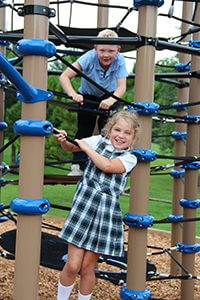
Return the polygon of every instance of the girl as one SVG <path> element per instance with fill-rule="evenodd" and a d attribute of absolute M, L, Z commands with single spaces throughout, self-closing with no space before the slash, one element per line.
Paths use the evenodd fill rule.
<path fill-rule="evenodd" d="M 132 111 L 121 111 L 114 114 L 108 121 L 104 128 L 103 132 L 104 136 L 99 135 L 77 140 L 79 147 L 66 140 L 67 133 L 62 130 L 54 137 L 64 150 L 71 151 L 83 151 L 89 156 L 89 162 L 77 187 L 71 211 L 59 236 L 68 241 L 68 256 L 67 261 L 61 273 L 60 280 L 58 286 L 58 295 L 57 300 L 68 300 L 73 287 L 76 277 L 79 272 L 80 276 L 80 288 L 78 300 L 90 300 L 95 283 L 95 274 L 94 269 L 100 254 L 116 256 L 123 256 L 123 228 L 121 211 L 119 201 L 119 197 L 123 190 L 127 181 L 127 175 L 135 166 L 137 162 L 136 158 L 131 152 L 131 148 L 135 141 L 138 134 L 139 126 L 137 115 Z"/>

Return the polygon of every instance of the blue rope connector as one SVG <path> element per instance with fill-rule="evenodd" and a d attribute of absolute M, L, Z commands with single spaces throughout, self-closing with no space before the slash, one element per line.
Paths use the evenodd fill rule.
<path fill-rule="evenodd" d="M 200 201 L 199 199 L 193 200 L 181 199 L 179 202 L 182 207 L 195 209 L 200 208 Z"/>
<path fill-rule="evenodd" d="M 18 133 L 17 134 L 29 136 L 49 136 L 53 131 L 53 126 L 49 121 L 31 120 L 18 120 L 14 123 L 13 128 L 14 132 Z"/>
<path fill-rule="evenodd" d="M 170 175 L 173 177 L 178 178 L 185 177 L 185 170 L 178 170 L 174 169 L 170 171 Z"/>
<path fill-rule="evenodd" d="M 189 42 L 188 40 L 188 44 L 190 47 L 199 48 L 200 48 L 200 40 L 190 40 Z"/>
<path fill-rule="evenodd" d="M 133 148 L 131 152 L 137 157 L 138 161 L 154 161 L 156 158 L 157 153 L 153 150 L 149 149 L 137 149 Z"/>
<path fill-rule="evenodd" d="M 179 72 L 191 71 L 190 70 L 191 64 L 190 63 L 184 64 L 186 63 L 177 63 L 175 66 L 176 70 Z"/>
<path fill-rule="evenodd" d="M 123 287 L 122 289 L 121 287 L 120 294 L 120 298 L 123 300 L 146 300 L 151 299 L 151 293 L 149 289 L 148 288 L 144 290 L 140 291 L 136 291 L 128 289 L 127 287 Z"/>
<path fill-rule="evenodd" d="M 50 58 L 50 57 L 54 56 L 56 52 L 56 48 L 54 44 L 51 42 L 47 40 L 37 39 L 22 39 L 16 43 L 16 48 L 19 53 L 25 55 L 38 55 Z"/>
<path fill-rule="evenodd" d="M 187 132 L 181 131 L 173 131 L 171 134 L 172 137 L 177 140 L 186 140 L 187 134 Z"/>
<path fill-rule="evenodd" d="M 199 170 L 200 168 L 200 161 L 194 161 L 190 163 L 185 163 L 181 166 L 184 168 L 190 170 Z"/>
<path fill-rule="evenodd" d="M 188 107 L 183 105 L 188 104 L 188 102 L 174 102 L 173 101 L 172 106 L 175 108 L 179 111 L 184 111 L 188 110 Z"/>
<path fill-rule="evenodd" d="M 149 5 L 153 6 L 160 7 L 164 4 L 164 0 L 134 0 L 134 6 L 137 8 L 143 5 Z"/>
<path fill-rule="evenodd" d="M 14 198 L 11 202 L 10 206 L 11 210 L 19 214 L 30 215 L 38 215 L 42 214 L 47 213 L 50 207 L 50 204 L 48 200 L 44 198 L 40 199 L 28 199 Z"/>
<path fill-rule="evenodd" d="M 145 228 L 150 227 L 152 226 L 154 221 L 154 217 L 151 215 L 138 215 L 127 213 L 126 213 L 123 218 L 124 223 L 129 226 L 140 228 Z"/>
<path fill-rule="evenodd" d="M 141 105 L 145 108 L 134 108 L 134 109 L 138 114 L 143 115 L 151 115 L 158 112 L 159 110 L 159 106 L 160 108 L 159 104 L 157 104 L 153 102 L 134 102 L 133 104 Z"/>
<path fill-rule="evenodd" d="M 0 131 L 5 130 L 8 126 L 6 122 L 0 122 Z"/>
<path fill-rule="evenodd" d="M 182 217 L 184 216 L 179 215 L 175 215 L 172 214 L 168 215 L 167 219 L 170 221 L 178 221 L 184 218 Z"/>
<path fill-rule="evenodd" d="M 184 253 L 186 253 L 190 254 L 200 252 L 200 245 L 199 243 L 191 244 L 178 243 L 176 244 L 177 248 L 177 251 Z"/>

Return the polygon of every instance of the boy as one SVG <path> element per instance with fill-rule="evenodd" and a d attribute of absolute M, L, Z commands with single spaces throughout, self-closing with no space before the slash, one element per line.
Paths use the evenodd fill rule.
<path fill-rule="evenodd" d="M 94 48 L 81 56 L 73 65 L 75 67 L 108 91 L 119 97 L 122 97 L 126 89 L 126 78 L 128 74 L 123 56 L 119 53 L 121 48 L 119 45 L 104 45 L 94 45 Z M 77 73 L 68 67 L 60 76 L 60 82 L 65 92 L 84 108 L 110 110 L 115 110 L 120 106 L 115 99 L 105 94 L 85 79 L 81 77 L 81 84 L 78 92 L 75 91 L 71 83 L 71 79 L 77 75 Z M 83 112 L 78 112 L 77 119 L 77 132 L 75 138 L 80 139 L 91 136 L 94 130 L 96 122 L 96 115 L 90 114 Z M 67 175 L 77 176 L 81 176 L 86 164 L 85 162 L 81 162 L 72 165 L 72 171 Z M 112 38 L 118 37 L 117 33 L 109 29 L 105 29 L 100 32 L 97 37 Z M 88 157 L 82 152 L 77 152 L 73 154 L 73 161 L 83 160 Z M 98 117 L 98 130 L 101 131 L 107 119 L 107 115 Z M 90 100 L 90 103 L 85 102 L 84 100 Z M 95 103 L 91 103 L 92 100 Z"/>

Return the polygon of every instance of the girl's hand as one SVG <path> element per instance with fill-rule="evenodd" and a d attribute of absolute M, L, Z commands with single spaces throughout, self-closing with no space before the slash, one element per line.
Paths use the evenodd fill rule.
<path fill-rule="evenodd" d="M 67 132 L 64 130 L 59 130 L 55 128 L 58 132 L 58 134 L 53 134 L 54 137 L 57 142 L 60 143 L 66 142 L 66 140 Z"/>
<path fill-rule="evenodd" d="M 110 108 L 116 101 L 116 100 L 111 97 L 107 99 L 101 101 L 99 105 L 99 109 L 103 109 L 106 110 Z"/>
<path fill-rule="evenodd" d="M 72 99 L 77 102 L 81 104 L 82 106 L 84 101 L 84 100 L 82 95 L 75 93 L 72 95 Z"/>

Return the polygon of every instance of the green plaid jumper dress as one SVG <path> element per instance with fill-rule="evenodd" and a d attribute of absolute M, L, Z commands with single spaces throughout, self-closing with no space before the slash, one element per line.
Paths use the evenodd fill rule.
<path fill-rule="evenodd" d="M 74 196 L 72 208 L 69 215 L 66 220 L 61 232 L 60 237 L 70 243 L 87 250 L 101 254 L 115 256 L 123 256 L 124 246 L 124 234 L 121 210 L 119 201 L 119 197 L 123 190 L 127 181 L 127 173 L 115 174 L 105 173 L 98 169 L 90 159 L 78 186 Z M 100 142 L 97 146 L 96 151 L 101 154 L 110 159 L 117 157 L 127 152 L 126 150 L 118 152 L 117 150 L 113 151 L 112 152 L 106 149 L 106 142 Z"/>

